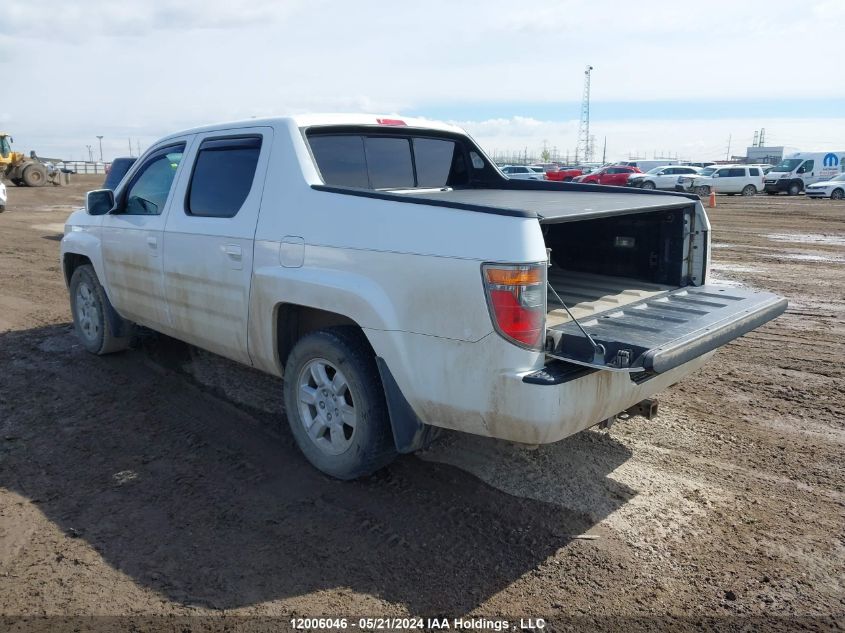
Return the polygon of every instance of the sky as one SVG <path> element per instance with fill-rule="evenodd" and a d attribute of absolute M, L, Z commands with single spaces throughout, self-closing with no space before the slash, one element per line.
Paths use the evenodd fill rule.
<path fill-rule="evenodd" d="M 767 144 L 806 150 L 845 150 L 845 83 L 840 76 L 845 57 L 845 0 L 710 0 L 706 3 L 590 1 L 418 1 L 231 0 L 57 1 L 5 0 L 0 18 L 0 68 L 5 98 L 0 99 L 0 128 L 14 135 L 16 149 L 45 156 L 80 160 L 99 153 L 97 135 L 102 135 L 105 160 L 134 151 L 173 131 L 213 122 L 301 112 L 368 112 L 412 115 L 453 122 L 465 127 L 489 154 L 556 148 L 562 157 L 575 150 L 585 65 L 592 65 L 591 129 L 600 155 L 606 137 L 608 160 L 661 154 L 701 160 L 723 158 L 729 154 L 743 154 L 755 131 L 765 127 Z"/>

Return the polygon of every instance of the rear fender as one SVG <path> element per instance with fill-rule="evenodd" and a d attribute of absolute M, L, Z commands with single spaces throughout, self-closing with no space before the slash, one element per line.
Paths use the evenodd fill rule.
<path fill-rule="evenodd" d="M 346 271 L 311 268 L 283 268 L 273 266 L 256 269 L 251 295 L 248 344 L 251 357 L 256 367 L 278 376 L 284 374 L 279 354 L 276 327 L 278 308 L 285 303 L 331 312 L 347 317 L 364 329 L 387 330 L 398 329 L 398 320 L 395 307 L 384 290 L 371 278 Z M 375 354 L 380 356 L 380 350 L 374 347 Z"/>

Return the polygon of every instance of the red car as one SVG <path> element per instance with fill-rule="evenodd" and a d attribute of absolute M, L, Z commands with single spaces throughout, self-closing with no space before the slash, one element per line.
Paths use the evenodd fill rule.
<path fill-rule="evenodd" d="M 574 182 L 621 186 L 625 186 L 630 175 L 634 173 L 642 173 L 637 167 L 621 166 L 608 166 L 575 178 Z"/>
<path fill-rule="evenodd" d="M 569 168 L 566 167 L 555 170 L 545 172 L 545 179 L 551 181 L 561 181 L 565 182 L 570 181 L 583 174 L 583 170 L 579 168 Z"/>

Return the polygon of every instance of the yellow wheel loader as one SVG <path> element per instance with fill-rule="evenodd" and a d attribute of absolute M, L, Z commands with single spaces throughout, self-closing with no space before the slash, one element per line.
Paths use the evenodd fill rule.
<path fill-rule="evenodd" d="M 12 151 L 11 144 L 13 138 L 6 133 L 0 131 L 0 174 L 17 186 L 24 186 L 35 187 L 42 186 L 50 182 L 58 185 L 57 176 L 59 172 L 55 170 L 51 170 L 35 156 L 34 151 L 28 159 L 23 153 Z"/>

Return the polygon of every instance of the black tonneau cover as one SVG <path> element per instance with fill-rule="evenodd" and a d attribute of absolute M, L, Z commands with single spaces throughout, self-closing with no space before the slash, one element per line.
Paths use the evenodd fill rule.
<path fill-rule="evenodd" d="M 434 190 L 423 190 L 415 189 L 387 191 L 323 185 L 311 185 L 314 190 L 401 202 L 442 206 L 484 213 L 520 217 L 537 218 L 544 223 L 556 223 L 643 212 L 676 209 L 690 206 L 698 197 L 666 192 L 656 192 L 639 189 L 586 184 L 537 181 L 513 181 L 505 181 L 498 187 Z"/>
<path fill-rule="evenodd" d="M 574 191 L 475 189 L 438 191 L 404 194 L 415 198 L 458 203 L 490 208 L 518 210 L 535 214 L 544 223 L 556 223 L 648 211 L 654 211 L 690 207 L 691 201 L 685 197 L 667 196 L 661 194 L 631 195 L 631 191 L 607 187 L 617 191 Z"/>

